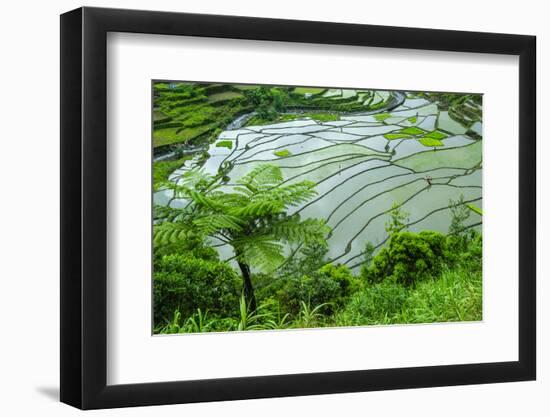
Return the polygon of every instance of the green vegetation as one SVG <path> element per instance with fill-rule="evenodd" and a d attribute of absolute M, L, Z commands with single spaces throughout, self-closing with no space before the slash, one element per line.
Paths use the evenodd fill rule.
<path fill-rule="evenodd" d="M 358 100 L 357 94 L 343 95 L 340 89 L 340 95 L 325 97 L 326 89 L 306 87 L 277 87 L 245 85 L 187 83 L 172 83 L 158 82 L 153 85 L 154 106 L 153 119 L 153 147 L 164 148 L 174 144 L 206 145 L 213 142 L 219 132 L 239 115 L 254 111 L 255 115 L 248 121 L 248 125 L 259 125 L 305 117 L 320 121 L 328 121 L 339 120 L 339 113 L 372 110 L 383 108 L 392 99 L 391 95 L 383 96 L 370 90 L 359 92 L 362 100 Z M 306 111 L 302 114 L 289 114 L 285 112 L 295 110 Z M 389 117 L 389 114 L 377 114 L 377 118 Z"/>
<path fill-rule="evenodd" d="M 294 90 L 295 93 L 300 94 L 310 94 L 315 95 L 324 93 L 327 90 L 323 88 L 303 87 L 296 87 Z"/>
<path fill-rule="evenodd" d="M 276 123 L 288 121 L 299 120 L 309 118 L 320 122 L 324 122 L 340 120 L 340 115 L 335 113 L 306 112 L 304 113 L 284 113 L 279 115 L 273 120 L 263 118 L 256 116 L 252 117 L 247 123 L 248 126 L 255 126 Z"/>
<path fill-rule="evenodd" d="M 418 135 L 426 133 L 426 131 L 417 127 L 411 126 L 413 127 L 408 127 L 403 129 L 398 132 L 401 133 L 402 133 L 410 135 Z"/>
<path fill-rule="evenodd" d="M 409 121 L 411 123 L 416 123 L 417 121 L 417 116 L 412 116 L 408 118 L 407 121 Z"/>
<path fill-rule="evenodd" d="M 438 93 L 418 93 L 419 95 L 437 103 L 440 110 L 447 110 L 450 118 L 464 126 L 468 126 L 469 127 L 477 121 L 481 121 L 482 117 L 482 95 L 480 94 Z"/>
<path fill-rule="evenodd" d="M 335 113 L 306 113 L 301 116 L 306 117 L 308 117 L 314 120 L 316 120 L 322 122 L 335 121 L 340 120 L 340 115 Z"/>
<path fill-rule="evenodd" d="M 168 179 L 169 175 L 182 166 L 186 160 L 191 158 L 188 156 L 184 156 L 173 160 L 161 161 L 156 161 L 153 165 L 153 188 L 156 192 Z"/>
<path fill-rule="evenodd" d="M 387 246 L 381 249 L 379 253 L 374 257 L 370 265 L 364 267 L 363 276 L 367 282 L 380 282 L 384 280 L 388 280 L 402 284 L 411 285 L 433 276 L 437 276 L 441 271 L 445 262 L 446 240 L 445 236 L 437 232 L 425 231 L 418 233 L 404 231 L 392 233 Z"/>
<path fill-rule="evenodd" d="M 413 137 L 409 134 L 403 133 L 386 133 L 388 134 L 384 134 L 384 137 L 389 140 L 402 139 L 407 139 Z"/>
<path fill-rule="evenodd" d="M 482 319 L 482 275 L 480 271 L 474 272 L 459 268 L 451 270 L 445 269 L 437 278 L 430 278 L 413 287 L 407 287 L 391 281 L 384 281 L 368 286 L 362 291 L 355 294 L 348 303 L 345 309 L 338 313 L 334 319 L 336 326 L 377 325 L 412 323 L 425 323 L 467 321 L 478 321 Z"/>
<path fill-rule="evenodd" d="M 208 102 L 213 103 L 224 101 L 228 101 L 232 99 L 239 98 L 243 96 L 242 94 L 234 91 L 226 91 L 214 94 L 213 94 L 208 97 Z"/>
<path fill-rule="evenodd" d="M 291 152 L 289 150 L 285 149 L 281 150 L 278 150 L 273 152 L 275 156 L 282 157 L 286 157 L 291 155 Z"/>
<path fill-rule="evenodd" d="M 298 90 L 290 88 L 261 86 L 257 88 L 244 91 L 248 103 L 254 106 L 256 114 L 248 121 L 247 125 L 258 125 L 269 124 L 281 121 L 292 120 L 299 118 L 310 117 L 315 120 L 324 121 L 339 120 L 338 112 L 344 112 L 363 111 L 376 108 L 380 108 L 387 104 L 391 97 L 389 97 L 384 101 L 380 101 L 375 105 L 370 105 L 357 100 L 357 96 L 353 95 L 348 97 L 336 96 L 325 97 L 320 91 L 314 94 L 312 89 Z M 301 114 L 290 114 L 285 112 L 298 109 Z M 306 97 L 306 94 L 313 95 Z"/>
<path fill-rule="evenodd" d="M 474 212 L 480 215 L 483 215 L 482 209 L 478 207 L 473 204 L 466 204 L 467 207 Z"/>
<path fill-rule="evenodd" d="M 427 133 L 422 137 L 425 138 L 429 138 L 438 140 L 446 138 L 448 135 L 440 131 L 436 131 L 438 130 Z"/>
<path fill-rule="evenodd" d="M 223 140 L 216 143 L 216 147 L 224 147 L 230 149 L 232 149 L 233 145 L 233 141 L 229 140 Z"/>
<path fill-rule="evenodd" d="M 153 110 L 153 120 L 158 122 L 159 121 L 168 121 L 169 119 L 166 115 L 159 111 L 155 110 L 154 112 Z"/>
<path fill-rule="evenodd" d="M 237 84 L 238 85 L 234 85 L 234 87 L 240 90 L 251 90 L 257 88 L 257 85 L 253 85 L 249 84 L 245 85 Z"/>
<path fill-rule="evenodd" d="M 174 144 L 175 143 L 186 142 L 190 142 L 202 136 L 215 131 L 217 124 L 213 123 L 202 126 L 186 128 L 170 128 L 154 130 L 153 135 L 153 142 L 155 147 Z"/>
<path fill-rule="evenodd" d="M 205 309 L 212 314 L 229 315 L 236 313 L 241 291 L 239 277 L 232 267 L 225 263 L 215 260 L 197 259 L 186 253 L 182 254 L 171 254 L 163 257 L 155 263 L 155 280 L 154 291 L 155 317 L 157 322 L 170 317 L 176 310 L 187 317 L 193 314 L 197 308 Z"/>
<path fill-rule="evenodd" d="M 155 83 L 153 87 L 155 113 L 153 131 L 153 146 L 157 148 L 175 144 L 189 144 L 198 145 L 212 142 L 220 131 L 238 115 L 252 109 L 251 104 L 247 102 L 243 90 L 231 85 L 217 84 Z"/>
<path fill-rule="evenodd" d="M 424 146 L 431 147 L 443 146 L 443 144 L 440 140 L 432 138 L 424 137 L 419 140 Z"/>
<path fill-rule="evenodd" d="M 382 122 L 387 119 L 391 117 L 392 116 L 388 113 L 378 113 L 380 114 L 375 114 L 374 117 L 377 121 Z"/>

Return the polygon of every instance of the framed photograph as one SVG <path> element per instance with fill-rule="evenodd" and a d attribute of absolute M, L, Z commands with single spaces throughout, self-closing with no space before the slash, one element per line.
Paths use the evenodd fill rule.
<path fill-rule="evenodd" d="M 536 372 L 535 36 L 224 16 L 93 8 L 84 7 L 61 15 L 61 401 L 82 409 L 103 408 L 534 380 Z"/>

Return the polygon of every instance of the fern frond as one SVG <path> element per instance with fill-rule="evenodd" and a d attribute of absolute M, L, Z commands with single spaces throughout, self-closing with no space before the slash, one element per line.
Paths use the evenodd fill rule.
<path fill-rule="evenodd" d="M 302 243 L 324 242 L 327 235 L 331 230 L 324 220 L 312 219 L 300 220 L 299 216 L 293 216 L 289 218 L 275 223 L 271 226 L 270 231 L 276 239 L 292 243 Z"/>
<path fill-rule="evenodd" d="M 239 184 L 256 189 L 259 188 L 264 188 L 277 185 L 283 181 L 283 177 L 281 169 L 278 166 L 269 164 L 260 164 L 239 180 L 236 182 Z"/>
<path fill-rule="evenodd" d="M 222 205 L 217 200 L 217 198 L 212 198 L 208 195 L 204 193 L 197 191 L 193 189 L 187 189 L 187 195 L 192 201 L 196 206 L 203 207 L 213 210 L 217 210 L 222 209 Z"/>
<path fill-rule="evenodd" d="M 196 231 L 192 230 L 189 224 L 182 222 L 165 222 L 153 228 L 153 243 L 156 245 L 172 243 L 175 243 L 179 241 L 188 239 L 197 235 Z"/>
<path fill-rule="evenodd" d="M 194 187 L 199 184 L 209 184 L 214 181 L 214 177 L 207 173 L 202 169 L 198 168 L 194 168 L 187 171 L 182 174 L 179 179 L 178 182 L 179 185 L 190 187 Z"/>
<path fill-rule="evenodd" d="M 234 207 L 231 209 L 231 213 L 238 217 L 247 218 L 255 218 L 264 217 L 281 213 L 284 209 L 284 205 L 282 201 L 276 200 L 261 200 L 257 201 L 249 201 L 246 205 L 239 207 Z"/>
<path fill-rule="evenodd" d="M 218 195 L 217 193 L 213 196 L 217 204 L 224 207 L 224 210 L 228 210 L 235 207 L 241 207 L 249 203 L 250 198 L 244 195 L 236 193 L 221 193 Z"/>
<path fill-rule="evenodd" d="M 171 206 L 154 205 L 153 210 L 153 218 L 155 222 L 172 222 L 176 220 L 182 216 L 182 209 L 170 207 Z"/>
<path fill-rule="evenodd" d="M 233 188 L 233 190 L 242 195 L 249 197 L 253 196 L 257 191 L 258 190 L 249 185 L 238 185 Z"/>
<path fill-rule="evenodd" d="M 265 235 L 261 235 L 259 236 L 251 236 L 233 240 L 232 244 L 240 255 L 239 260 L 247 264 L 258 268 L 263 271 L 268 272 L 272 271 L 284 262 L 285 258 L 283 252 L 283 245 L 274 240 L 273 236 Z"/>
<path fill-rule="evenodd" d="M 316 184 L 309 181 L 302 181 L 302 182 L 282 187 L 274 188 L 266 192 L 266 198 L 274 199 L 278 199 L 284 202 L 285 206 L 296 206 L 304 203 L 308 201 L 312 198 L 317 195 L 317 193 L 314 188 Z"/>
<path fill-rule="evenodd" d="M 197 227 L 200 232 L 206 234 L 213 234 L 218 231 L 223 230 L 236 231 L 240 231 L 242 228 L 242 221 L 238 217 L 226 214 L 221 214 L 217 213 L 215 214 L 209 214 L 203 217 L 198 218 L 193 220 L 193 225 Z"/>

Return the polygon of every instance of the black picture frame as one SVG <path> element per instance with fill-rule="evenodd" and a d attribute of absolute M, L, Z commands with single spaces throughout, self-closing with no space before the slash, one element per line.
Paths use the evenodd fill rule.
<path fill-rule="evenodd" d="M 533 380 L 536 376 L 536 131 L 536 38 L 532 36 L 272 19 L 83 7 L 61 15 L 61 359 L 61 401 L 82 409 L 89 409 L 289 396 Z M 107 122 L 106 99 L 107 94 L 106 51 L 107 32 L 121 32 L 295 42 L 515 55 L 519 57 L 519 246 L 519 361 L 504 362 L 265 376 L 107 386 L 107 275 L 106 271 L 107 245 Z"/>

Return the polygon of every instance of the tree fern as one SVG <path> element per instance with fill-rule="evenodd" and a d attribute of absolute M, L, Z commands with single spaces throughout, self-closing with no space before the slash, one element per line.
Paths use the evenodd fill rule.
<path fill-rule="evenodd" d="M 285 261 L 283 243 L 299 243 L 322 242 L 330 231 L 324 221 L 316 219 L 301 220 L 299 215 L 288 215 L 287 209 L 305 203 L 316 195 L 313 182 L 305 181 L 285 185 L 281 169 L 277 165 L 261 164 L 254 168 L 246 175 L 235 181 L 235 185 L 222 187 L 218 177 L 213 177 L 200 170 L 192 170 L 182 175 L 178 182 L 170 186 L 174 194 L 188 202 L 183 208 L 169 208 L 156 210 L 154 238 L 156 244 L 160 244 L 186 238 L 192 233 L 213 237 L 232 246 L 243 276 L 244 290 L 249 305 L 255 310 L 255 303 L 250 276 L 250 266 L 268 272 L 280 266 Z"/>

